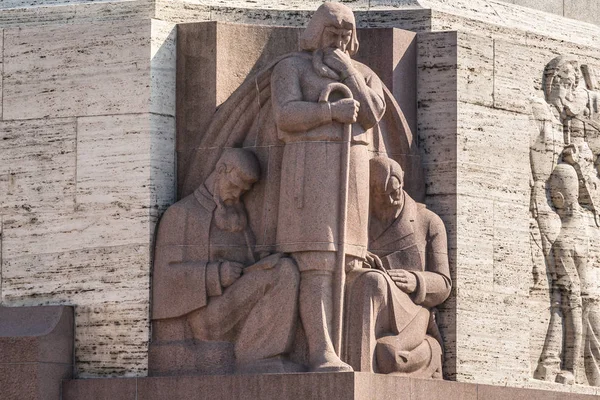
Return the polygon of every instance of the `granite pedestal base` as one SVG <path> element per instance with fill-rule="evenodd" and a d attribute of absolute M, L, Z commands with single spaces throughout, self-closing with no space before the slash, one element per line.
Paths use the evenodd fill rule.
<path fill-rule="evenodd" d="M 40 306 L 36 307 L 0 307 L 0 400 L 59 400 L 61 380 L 71 378 L 73 369 L 73 308 L 66 306 Z"/>
<path fill-rule="evenodd" d="M 253 400 L 317 400 L 321 399 L 350 400 L 449 400 L 557 400 L 567 398 L 571 400 L 590 400 L 599 398 L 593 395 L 571 394 L 541 390 L 502 387 L 435 380 L 418 379 L 367 373 L 306 373 L 300 374 L 230 375 L 98 379 L 72 380 L 63 382 L 63 400 L 157 400 L 161 399 L 180 400 L 232 400 L 236 399 Z"/>

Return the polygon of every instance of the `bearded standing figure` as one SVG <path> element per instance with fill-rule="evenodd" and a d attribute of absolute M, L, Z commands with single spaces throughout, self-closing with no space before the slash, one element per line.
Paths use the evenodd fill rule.
<path fill-rule="evenodd" d="M 300 316 L 308 340 L 310 369 L 315 372 L 352 371 L 351 367 L 342 361 L 334 350 L 330 331 L 333 317 L 332 294 L 332 283 L 337 251 L 339 247 L 340 192 L 345 189 L 340 181 L 343 146 L 347 145 L 342 142 L 344 125 L 350 123 L 352 128 L 350 151 L 346 240 L 346 269 L 350 270 L 361 266 L 366 254 L 368 241 L 369 195 L 369 157 L 368 146 L 373 139 L 373 129 L 383 117 L 386 108 L 382 82 L 368 67 L 351 59 L 358 49 L 354 15 L 348 7 L 335 3 L 324 3 L 315 13 L 300 39 L 301 52 L 285 58 L 275 65 L 271 79 L 271 95 L 278 138 L 285 143 L 282 165 L 276 244 L 278 251 L 292 254 L 301 273 L 300 290 Z M 319 100 L 324 90 L 333 82 L 340 82 L 350 90 L 354 99 L 335 97 L 335 92 L 327 101 Z"/>

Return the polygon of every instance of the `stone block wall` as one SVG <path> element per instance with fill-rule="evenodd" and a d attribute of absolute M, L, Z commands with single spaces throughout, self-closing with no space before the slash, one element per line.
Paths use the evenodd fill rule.
<path fill-rule="evenodd" d="M 541 82 L 545 64 L 559 54 L 571 55 L 581 62 L 599 68 L 599 47 L 588 39 L 597 35 L 597 29 L 589 26 L 587 35 L 574 36 L 572 32 L 586 26 L 570 26 L 571 22 L 555 21 L 563 30 L 550 35 L 549 25 L 543 24 L 541 16 L 530 15 L 529 25 L 538 27 L 537 32 L 525 31 L 516 17 L 505 14 L 504 26 L 483 21 L 491 16 L 474 15 L 465 18 L 445 9 L 433 12 L 432 26 L 459 32 L 419 33 L 419 135 L 426 167 L 428 205 L 440 213 L 448 226 L 455 287 L 453 300 L 456 314 L 442 312 L 442 318 L 451 315 L 450 323 L 454 328 L 454 336 L 445 336 L 454 346 L 447 355 L 453 360 L 445 369 L 455 380 L 598 394 L 598 389 L 586 387 L 583 372 L 578 385 L 570 386 L 533 380 L 532 376 L 542 350 L 550 313 L 549 289 L 544 269 L 539 280 L 534 281 L 533 268 L 541 263 L 530 229 L 530 180 L 529 137 L 536 128 L 531 119 L 530 98 L 543 97 Z M 446 159 L 457 161 L 447 167 L 440 161 Z M 456 209 L 454 219 L 443 210 Z M 439 77 L 442 83 L 430 77 Z"/>
<path fill-rule="evenodd" d="M 5 9 L 0 12 L 2 39 L 2 112 L 0 121 L 0 212 L 2 229 L 1 248 L 1 304 L 6 306 L 67 304 L 75 306 L 75 355 L 77 376 L 118 375 L 146 375 L 149 331 L 149 280 L 154 229 L 158 216 L 174 199 L 174 96 L 169 96 L 168 86 L 174 88 L 174 71 L 167 62 L 174 57 L 173 29 L 160 21 L 151 21 L 151 8 L 148 2 L 117 3 Z"/>

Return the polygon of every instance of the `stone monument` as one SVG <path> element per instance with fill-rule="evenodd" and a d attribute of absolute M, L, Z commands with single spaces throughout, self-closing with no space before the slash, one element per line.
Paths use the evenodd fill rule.
<path fill-rule="evenodd" d="M 250 78 L 217 110 L 205 139 L 208 147 L 225 144 L 212 172 L 194 192 L 168 209 L 159 226 L 153 282 L 153 335 L 150 368 L 154 373 L 259 371 L 272 372 L 298 371 L 323 372 L 367 371 L 442 378 L 442 340 L 430 309 L 444 301 L 450 292 L 446 234 L 442 221 L 429 211 L 421 210 L 403 189 L 405 179 L 402 167 L 387 154 L 395 154 L 411 173 L 419 166 L 408 159 L 414 146 L 411 133 L 393 97 L 370 67 L 351 59 L 359 49 L 354 13 L 342 3 L 323 3 L 300 36 L 300 52 L 286 54 Z M 263 184 L 272 190 L 263 194 L 265 203 L 275 203 L 276 212 L 261 213 L 258 203 L 246 213 L 241 197 L 260 177 L 260 171 L 281 170 L 279 178 L 265 176 Z M 207 170 L 206 152 L 202 148 L 193 157 L 184 190 L 189 190 Z M 275 233 L 273 242 L 263 242 L 263 252 L 256 248 L 255 236 L 247 223 L 248 218 L 263 228 L 269 219 Z M 257 95 L 244 87 L 261 79 L 265 98 L 256 114 L 240 105 Z M 281 148 L 280 158 L 258 161 L 252 150 L 257 148 L 256 140 Z M 212 352 L 218 352 L 213 367 L 181 367 L 183 359 L 213 361 Z M 418 172 L 406 178 L 416 196 L 421 196 Z M 292 361 L 296 320 L 302 325 L 296 341 L 307 345 L 295 351 L 297 359 Z M 233 360 L 227 360 L 227 337 L 233 344 Z M 385 112 L 400 124 L 384 125 Z M 390 137 L 405 135 L 395 143 L 406 143 L 408 147 L 395 146 Z M 271 365 L 275 357 L 289 366 Z M 369 241 L 369 225 L 377 232 Z M 196 356 L 182 356 L 183 347 Z M 367 304 L 377 304 L 375 316 Z M 284 268 L 289 278 L 278 276 Z"/>
<path fill-rule="evenodd" d="M 10 400 L 32 398 L 59 400 L 94 399 L 395 399 L 592 399 L 600 395 L 598 340 L 600 286 L 599 141 L 600 2 L 586 0 L 359 0 L 323 5 L 323 0 L 51 0 L 4 0 L 0 4 L 0 398 Z"/>

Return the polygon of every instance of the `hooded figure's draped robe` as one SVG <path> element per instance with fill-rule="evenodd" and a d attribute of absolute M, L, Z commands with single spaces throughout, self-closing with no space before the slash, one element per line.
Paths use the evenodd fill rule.
<path fill-rule="evenodd" d="M 417 279 L 417 289 L 409 295 L 400 290 L 387 274 L 375 269 L 363 269 L 351 271 L 348 277 L 346 300 L 348 313 L 346 321 L 345 359 L 355 370 L 409 375 L 417 377 L 440 378 L 442 349 L 440 335 L 430 310 L 447 299 L 451 288 L 447 249 L 447 238 L 444 224 L 437 215 L 416 202 L 405 193 L 404 206 L 400 214 L 389 227 L 376 237 L 370 237 L 369 251 L 380 257 L 385 269 L 402 269 L 410 271 Z M 392 363 L 387 359 L 391 351 L 396 360 Z"/>

